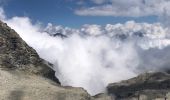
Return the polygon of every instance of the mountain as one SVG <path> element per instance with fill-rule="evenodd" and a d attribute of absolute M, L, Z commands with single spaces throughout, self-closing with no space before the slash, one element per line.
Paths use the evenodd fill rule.
<path fill-rule="evenodd" d="M 9 27 L 4 23 L 0 21 L 0 91 L 1 89 L 0 96 L 0 100 L 170 100 L 170 76 L 169 72 L 162 72 L 144 73 L 134 78 L 116 83 L 112 83 L 107 86 L 107 93 L 99 94 L 94 96 L 90 96 L 87 91 L 80 87 L 61 86 L 59 80 L 55 76 L 55 71 L 53 71 L 52 64 L 40 58 L 34 49 L 27 45 L 14 30 Z M 137 34 L 142 37 L 141 33 L 135 33 Z M 56 34 L 59 36 L 62 34 Z"/>
<path fill-rule="evenodd" d="M 100 94 L 97 96 L 92 97 L 82 88 L 69 87 L 69 86 L 65 87 L 61 86 L 59 80 L 55 77 L 55 73 L 52 69 L 52 68 L 51 64 L 44 60 L 39 57 L 35 50 L 27 45 L 14 30 L 9 27 L 4 23 L 0 21 L 0 91 L 1 89 L 0 96 L 0 100 L 111 100 L 111 97 L 105 94 Z"/>
<path fill-rule="evenodd" d="M 39 58 L 39 57 L 35 50 L 27 45 L 19 36 L 14 30 L 9 28 L 7 25 L 7 24 L 0 22 L 0 68 L 4 70 L 11 71 L 21 71 L 26 73 L 39 75 L 42 76 L 49 78 L 50 78 L 58 83 L 60 82 L 54 77 L 51 76 L 54 76 L 55 72 L 50 68 L 48 66 L 43 59 Z"/>
<path fill-rule="evenodd" d="M 120 82 L 116 83 L 109 84 L 107 88 L 108 89 L 108 93 L 113 94 L 115 95 L 116 99 L 117 100 L 170 100 L 170 74 L 169 74 L 165 72 L 156 72 L 152 73 L 145 73 L 138 76 L 134 78 Z"/>

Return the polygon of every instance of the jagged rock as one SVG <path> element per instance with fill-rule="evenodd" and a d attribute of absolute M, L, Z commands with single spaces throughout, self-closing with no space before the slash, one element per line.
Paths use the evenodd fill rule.
<path fill-rule="evenodd" d="M 44 63 L 44 60 L 40 59 L 38 55 L 35 50 L 28 46 L 20 37 L 14 30 L 7 26 L 8 25 L 0 21 L 0 68 L 4 70 L 16 70 L 25 71 L 26 73 L 35 74 L 47 77 L 52 79 L 58 82 L 58 81 L 55 77 L 51 77 L 54 76 L 55 72 Z"/>
<path fill-rule="evenodd" d="M 169 91 L 170 93 L 170 74 L 162 72 L 157 72 L 153 73 L 147 73 L 143 74 L 131 79 L 117 83 L 109 84 L 107 88 L 109 93 L 112 94 L 114 94 L 117 98 L 119 100 L 119 99 L 122 100 L 157 100 L 161 99 L 166 100 L 170 100 L 170 98 L 168 99 L 167 99 L 169 96 L 168 97 L 166 96 Z"/>
<path fill-rule="evenodd" d="M 112 100 L 108 98 L 111 96 L 105 95 L 101 96 L 101 99 L 98 98 L 100 97 L 91 97 L 83 88 L 65 87 L 61 86 L 57 78 L 55 78 L 55 72 L 48 66 L 52 65 L 50 64 L 39 57 L 35 50 L 27 45 L 19 36 L 18 34 L 4 23 L 0 21 L 0 100 L 110 100 Z"/>

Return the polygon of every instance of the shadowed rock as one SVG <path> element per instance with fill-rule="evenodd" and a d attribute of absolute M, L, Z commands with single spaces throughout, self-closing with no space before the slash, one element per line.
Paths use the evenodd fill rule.
<path fill-rule="evenodd" d="M 144 100 L 156 100 L 156 98 L 166 98 L 166 95 L 169 91 L 170 93 L 170 74 L 161 72 L 156 72 L 158 73 L 147 73 L 143 74 L 131 79 L 117 83 L 109 84 L 107 88 L 109 93 L 112 94 L 116 95 L 117 99 L 123 98 L 125 98 L 120 100 L 131 100 L 132 98 L 136 98 L 135 100 L 141 100 L 137 98 L 141 98 L 145 96 L 148 99 L 141 99 Z"/>
<path fill-rule="evenodd" d="M 51 79 L 57 81 L 55 82 L 59 83 L 58 78 L 57 80 L 54 76 L 55 72 L 43 62 L 46 62 L 40 58 L 34 49 L 28 46 L 20 37 L 14 30 L 7 26 L 8 25 L 0 21 L 0 68 L 6 70 L 11 71 L 9 70 L 23 71 L 30 74 L 34 74 L 43 76 Z"/>
<path fill-rule="evenodd" d="M 90 96 L 83 88 L 65 87 L 59 85 L 59 83 L 58 79 L 54 76 L 55 72 L 51 69 L 53 65 L 49 63 L 40 58 L 34 49 L 28 46 L 19 36 L 14 30 L 9 27 L 4 23 L 0 21 L 0 100 L 112 100 L 110 99 L 104 99 L 111 97 L 107 95 L 101 97 L 101 99 L 93 97 Z"/>

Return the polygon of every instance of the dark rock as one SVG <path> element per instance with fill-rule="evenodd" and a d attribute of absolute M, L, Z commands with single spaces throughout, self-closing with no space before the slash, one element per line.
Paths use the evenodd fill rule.
<path fill-rule="evenodd" d="M 140 37 L 144 37 L 144 35 L 145 33 L 140 32 L 139 30 L 138 32 L 134 32 L 134 36 Z"/>
<path fill-rule="evenodd" d="M 82 88 L 68 87 L 64 87 L 59 85 L 58 83 L 59 83 L 58 79 L 57 79 L 54 74 L 56 73 L 52 70 L 52 64 L 40 58 L 34 49 L 28 46 L 19 36 L 15 31 L 10 28 L 4 23 L 0 21 L 0 91 L 1 89 L 0 96 L 0 100 L 111 100 L 109 95 L 104 94 L 106 95 L 99 96 L 95 98 L 90 96 L 87 92 L 87 91 Z"/>
<path fill-rule="evenodd" d="M 47 66 L 44 62 L 38 55 L 35 50 L 27 45 L 14 30 L 7 26 L 8 25 L 0 21 L 0 68 L 4 70 L 17 70 L 26 72 L 30 74 L 34 74 L 43 76 L 51 79 L 57 81 L 55 82 L 59 83 L 58 79 L 54 77 L 55 73 L 52 69 Z"/>
<path fill-rule="evenodd" d="M 123 98 L 125 98 L 120 100 L 131 100 L 133 98 L 135 98 L 138 100 L 141 100 L 136 98 L 138 98 L 140 98 L 141 95 L 151 99 L 141 99 L 144 100 L 154 100 L 159 97 L 161 98 L 165 98 L 167 93 L 170 92 L 170 74 L 162 72 L 156 72 L 154 73 L 147 73 L 143 74 L 131 79 L 117 83 L 109 84 L 107 88 L 109 93 L 112 94 L 116 95 L 117 99 Z M 129 97 L 130 99 L 128 99 Z"/>
<path fill-rule="evenodd" d="M 61 33 L 54 33 L 56 34 L 52 34 L 52 36 L 57 37 L 63 38 L 67 38 L 67 36 Z"/>

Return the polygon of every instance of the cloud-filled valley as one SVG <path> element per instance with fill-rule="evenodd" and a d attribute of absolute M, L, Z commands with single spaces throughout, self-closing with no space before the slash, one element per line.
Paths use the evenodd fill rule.
<path fill-rule="evenodd" d="M 144 23 L 137 23 L 133 21 L 129 21 L 123 24 L 119 24 L 111 25 L 113 24 L 108 24 L 104 26 L 98 25 L 84 25 L 79 29 L 75 29 L 58 25 L 59 26 L 54 25 L 50 23 L 45 27 L 41 26 L 41 24 L 33 24 L 30 18 L 26 17 L 17 17 L 7 18 L 2 8 L 0 14 L 1 20 L 5 21 L 11 28 L 15 29 L 24 40 L 32 47 L 37 51 L 40 57 L 54 64 L 54 69 L 56 72 L 56 76 L 60 81 L 62 85 L 66 85 L 85 88 L 89 93 L 93 95 L 101 92 L 105 92 L 105 87 L 110 83 L 116 82 L 130 78 L 147 71 L 157 71 L 164 70 L 169 68 L 169 63 L 170 55 L 168 51 L 170 50 L 170 43 L 169 28 L 165 27 L 162 23 L 156 23 L 152 24 Z M 57 33 L 67 37 L 62 38 L 58 36 L 53 36 Z"/>

